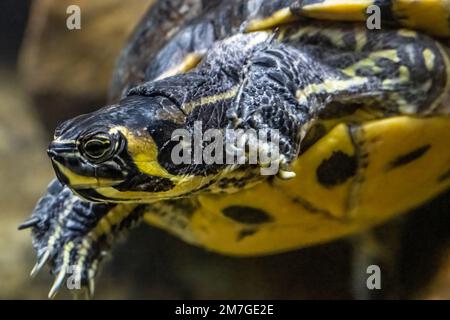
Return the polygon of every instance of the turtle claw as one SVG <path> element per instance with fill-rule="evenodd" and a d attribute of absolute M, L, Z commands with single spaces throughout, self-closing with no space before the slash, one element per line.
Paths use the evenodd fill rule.
<path fill-rule="evenodd" d="M 31 218 L 25 221 L 21 224 L 18 226 L 18 230 L 22 230 L 30 228 L 36 226 L 40 221 L 41 220 L 37 217 L 31 217 Z"/>
<path fill-rule="evenodd" d="M 47 249 L 44 253 L 34 266 L 30 273 L 30 277 L 35 277 L 46 263 L 48 260 L 50 256 L 50 251 L 48 250 Z"/>
<path fill-rule="evenodd" d="M 57 275 L 48 295 L 52 299 L 65 282 L 68 289 L 77 292 L 83 287 L 88 296 L 92 297 L 95 289 L 94 279 L 99 265 L 111 248 L 115 238 L 122 232 L 126 231 L 140 221 L 146 206 L 124 205 L 118 207 L 118 213 L 124 217 L 114 225 L 109 224 L 109 220 L 105 219 L 103 223 L 108 225 L 107 232 L 101 228 L 96 228 L 103 217 L 109 214 L 114 216 L 117 205 L 105 203 L 94 203 L 84 200 L 77 196 L 68 188 L 61 185 L 57 180 L 50 184 L 46 195 L 40 199 L 29 220 L 22 224 L 23 227 L 32 227 L 31 233 L 33 245 L 38 257 L 37 261 L 30 274 L 33 278 L 45 265 L 49 266 L 51 274 Z"/>
<path fill-rule="evenodd" d="M 51 271 L 58 270 L 56 277 L 48 295 L 49 299 L 53 299 L 65 282 L 67 288 L 76 296 L 79 296 L 83 291 L 88 299 L 93 298 L 95 287 L 95 283 L 94 279 L 96 274 L 98 263 L 102 256 L 101 253 L 99 253 L 91 247 L 86 247 L 87 238 L 82 238 L 66 243 L 63 247 L 60 254 L 59 263 Z"/>
<path fill-rule="evenodd" d="M 29 219 L 19 226 L 19 229 L 31 228 L 33 246 L 38 256 L 37 261 L 30 273 L 30 277 L 35 277 L 44 266 L 48 265 L 52 274 L 57 275 L 48 295 L 49 299 L 55 297 L 59 290 L 65 283 L 67 277 L 67 288 L 72 289 L 79 289 L 84 286 L 91 297 L 94 291 L 94 279 L 98 263 L 104 256 L 101 252 L 109 250 L 110 244 L 105 237 L 98 239 L 91 237 L 90 232 L 100 218 L 112 207 L 107 204 L 93 204 L 83 200 L 72 193 L 67 187 L 63 187 L 59 182 L 55 181 L 50 184 L 47 194 L 41 198 Z M 69 287 L 69 280 L 73 282 Z"/>
<path fill-rule="evenodd" d="M 61 269 L 56 278 L 48 294 L 48 298 L 51 299 L 52 299 L 55 297 L 59 290 L 61 286 L 64 282 L 66 276 L 66 272 L 65 268 L 61 268 Z"/>

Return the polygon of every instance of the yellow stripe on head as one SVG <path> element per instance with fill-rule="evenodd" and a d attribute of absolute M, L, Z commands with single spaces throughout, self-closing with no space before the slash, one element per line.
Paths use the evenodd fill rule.
<path fill-rule="evenodd" d="M 214 104 L 220 101 L 234 98 L 236 96 L 239 89 L 239 86 L 234 86 L 227 91 L 219 93 L 215 95 L 202 97 L 200 99 L 192 101 L 187 103 L 182 106 L 183 109 L 186 114 L 190 114 L 193 110 L 204 105 L 213 104 Z"/>
<path fill-rule="evenodd" d="M 119 131 L 127 139 L 127 149 L 135 164 L 139 171 L 148 175 L 172 179 L 177 179 L 177 177 L 171 174 L 158 163 L 158 148 L 156 144 L 149 134 L 145 132 L 139 132 L 139 135 L 131 132 L 126 128 L 122 126 L 118 127 L 115 127 L 110 130 L 111 133 Z"/>
<path fill-rule="evenodd" d="M 57 167 L 61 174 L 65 176 L 68 181 L 68 183 L 71 187 L 75 186 L 76 187 L 85 187 L 100 186 L 113 185 L 118 183 L 117 180 L 101 178 L 85 176 L 80 175 L 74 172 L 68 168 L 56 161 L 54 161 Z"/>

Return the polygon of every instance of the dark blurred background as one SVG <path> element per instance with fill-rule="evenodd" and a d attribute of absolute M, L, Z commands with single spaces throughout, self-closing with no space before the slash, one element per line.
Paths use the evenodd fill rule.
<path fill-rule="evenodd" d="M 52 279 L 45 270 L 33 280 L 28 275 L 35 261 L 29 231 L 17 232 L 17 225 L 27 218 L 53 174 L 45 151 L 55 125 L 66 118 L 94 109 L 105 103 L 107 90 L 115 59 L 128 35 L 152 0 L 126 0 L 40 0 L 32 1 L 2 0 L 0 4 L 0 257 L 0 298 L 14 298 L 25 299 L 46 298 Z M 188 245 L 160 230 L 143 225 L 130 234 L 127 241 L 114 250 L 112 259 L 106 264 L 97 280 L 96 298 L 146 298 L 150 299 L 181 298 L 248 299 L 252 298 L 331 299 L 352 298 L 351 283 L 352 267 L 355 263 L 350 240 L 344 240 L 283 254 L 258 258 L 232 258 L 220 256 Z M 393 254 L 399 266 L 394 281 L 399 289 L 396 296 L 409 298 L 450 299 L 450 218 L 450 192 L 401 219 L 376 230 L 380 235 L 395 228 L 400 249 Z M 70 31 L 65 27 L 66 9 L 69 4 L 79 4 L 82 10 L 82 31 Z M 71 298 L 67 292 L 62 292 L 60 298 Z"/>
<path fill-rule="evenodd" d="M 26 24 L 31 1 L 27 0 L 18 1 L 10 0 L 5 0 L 1 2 L 0 10 L 1 18 L 0 22 L 1 36 L 2 41 L 0 43 L 1 64 L 6 65 L 15 64 L 17 59 L 17 54 L 19 50 Z"/>

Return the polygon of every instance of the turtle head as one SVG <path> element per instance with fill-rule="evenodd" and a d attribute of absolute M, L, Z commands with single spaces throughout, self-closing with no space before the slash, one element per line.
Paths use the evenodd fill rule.
<path fill-rule="evenodd" d="M 148 202 L 182 196 L 198 187 L 189 177 L 180 173 L 181 168 L 174 165 L 171 160 L 172 147 L 177 141 L 171 141 L 172 132 L 181 126 L 180 121 L 176 121 L 181 111 L 165 96 L 128 96 L 118 104 L 106 107 L 92 113 L 79 116 L 63 123 L 56 129 L 54 140 L 50 143 L 48 151 L 58 179 L 79 195 L 91 201 L 121 202 L 134 201 Z"/>

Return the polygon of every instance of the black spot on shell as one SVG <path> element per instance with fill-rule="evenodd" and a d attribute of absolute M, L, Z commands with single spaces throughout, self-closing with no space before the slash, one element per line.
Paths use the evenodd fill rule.
<path fill-rule="evenodd" d="M 237 222 L 247 224 L 258 224 L 267 223 L 273 221 L 273 218 L 266 212 L 260 209 L 252 207 L 244 206 L 231 206 L 223 209 L 222 211 L 225 216 Z"/>
<path fill-rule="evenodd" d="M 431 146 L 432 145 L 425 145 L 405 154 L 399 156 L 388 164 L 388 170 L 394 169 L 401 166 L 405 165 L 411 162 L 416 160 L 422 156 L 428 151 Z"/>
<path fill-rule="evenodd" d="M 321 163 L 317 169 L 316 173 L 318 182 L 322 185 L 328 188 L 338 185 L 343 183 L 356 174 L 357 164 L 356 158 L 345 153 L 341 151 L 334 151 L 330 158 L 326 159 Z"/>
<path fill-rule="evenodd" d="M 241 230 L 238 235 L 236 240 L 239 241 L 243 240 L 245 238 L 254 235 L 257 231 L 257 229 L 243 229 L 245 230 Z"/>

